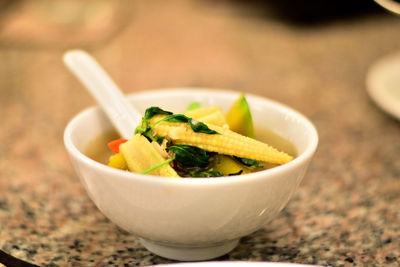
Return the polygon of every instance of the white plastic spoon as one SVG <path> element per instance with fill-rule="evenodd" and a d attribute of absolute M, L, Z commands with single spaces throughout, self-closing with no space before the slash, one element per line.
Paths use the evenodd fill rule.
<path fill-rule="evenodd" d="M 104 111 L 120 134 L 122 138 L 129 139 L 134 135 L 134 131 L 141 121 L 142 116 L 125 97 L 124 95 L 115 83 L 97 62 L 94 58 L 84 51 L 80 50 L 70 50 L 65 53 L 63 58 L 64 62 L 71 72 L 77 77 L 96 100 Z"/>

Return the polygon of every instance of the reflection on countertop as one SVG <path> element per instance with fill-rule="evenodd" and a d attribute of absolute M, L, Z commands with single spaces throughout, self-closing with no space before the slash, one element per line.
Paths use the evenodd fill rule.
<path fill-rule="evenodd" d="M 238 1 L 157 1 L 132 1 L 125 8 L 123 24 L 115 33 L 91 43 L 69 42 L 73 36 L 65 35 L 43 43 L 48 45 L 31 45 L 28 39 L 7 39 L 2 31 L 8 25 L 6 16 L 0 22 L 0 141 L 0 249 L 13 256 L 41 266 L 139 266 L 171 262 L 147 252 L 134 235 L 124 232 L 103 216 L 90 200 L 73 170 L 62 143 L 63 129 L 75 113 L 95 103 L 62 64 L 61 57 L 65 48 L 80 45 L 95 55 L 126 93 L 166 87 L 188 86 L 226 88 L 262 95 L 294 107 L 310 118 L 319 131 L 320 145 L 308 172 L 293 199 L 278 217 L 262 229 L 244 238 L 235 250 L 217 260 L 242 260 L 291 262 L 338 266 L 398 266 L 400 262 L 400 215 L 398 205 L 400 198 L 400 123 L 379 110 L 369 99 L 365 89 L 365 75 L 370 65 L 383 56 L 400 50 L 399 18 L 385 12 L 367 11 L 361 15 L 299 26 L 296 22 L 273 16 L 260 15 L 258 3 L 244 5 Z M 111 25 L 103 25 L 106 31 Z"/>

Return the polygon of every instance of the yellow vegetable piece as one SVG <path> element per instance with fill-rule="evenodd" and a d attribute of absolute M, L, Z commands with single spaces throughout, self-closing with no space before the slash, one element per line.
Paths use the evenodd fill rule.
<path fill-rule="evenodd" d="M 230 157 L 225 155 L 216 155 L 214 160 L 213 169 L 214 170 L 219 172 L 225 176 L 231 175 L 234 174 L 238 174 L 240 171 L 243 175 L 244 174 L 252 172 L 247 167 Z"/>
<path fill-rule="evenodd" d="M 231 130 L 240 134 L 253 138 L 255 138 L 255 134 L 252 117 L 249 106 L 244 94 L 241 94 L 238 99 L 234 102 L 229 110 L 226 115 L 226 120 Z"/>
<path fill-rule="evenodd" d="M 244 158 L 246 158 L 278 164 L 282 164 L 291 161 L 293 157 L 284 152 L 279 151 L 273 147 L 257 140 L 241 135 L 226 128 L 210 124 L 206 125 L 213 130 L 218 132 L 220 134 L 214 134 L 198 133 L 194 132 L 188 123 L 172 123 L 163 121 L 157 124 L 153 130 L 158 136 L 164 136 L 170 139 L 176 144 L 182 144 L 194 146 L 201 148 L 207 151 Z M 163 117 L 159 115 L 153 117 L 149 122 L 153 124 Z"/>
<path fill-rule="evenodd" d="M 205 123 L 210 124 L 221 126 L 223 126 L 227 124 L 225 117 L 220 106 L 209 106 L 207 107 L 201 107 L 193 110 L 187 111 L 183 114 L 191 118 Z"/>
<path fill-rule="evenodd" d="M 118 154 L 114 154 L 111 156 L 110 157 L 107 165 L 114 168 L 124 170 L 128 170 L 128 167 L 126 162 L 124 158 L 121 153 L 116 153 Z"/>
<path fill-rule="evenodd" d="M 216 111 L 216 112 L 213 113 L 203 117 L 198 118 L 197 120 L 208 124 L 211 124 L 223 127 L 223 126 L 227 125 L 224 114 L 221 112 Z"/>
<path fill-rule="evenodd" d="M 143 136 L 138 134 L 126 142 L 120 145 L 119 149 L 121 153 L 125 159 L 127 163 L 128 169 L 133 172 L 141 173 L 165 161 L 166 160 L 148 140 Z M 148 174 L 153 175 L 163 176 L 170 177 L 179 177 L 175 170 L 168 164 L 166 164 L 148 173 Z"/>
<path fill-rule="evenodd" d="M 199 107 L 195 109 L 185 111 L 185 113 L 184 114 L 189 117 L 195 119 L 206 116 L 213 113 L 217 111 L 222 111 L 221 107 L 217 106 L 208 106 L 204 107 Z"/>

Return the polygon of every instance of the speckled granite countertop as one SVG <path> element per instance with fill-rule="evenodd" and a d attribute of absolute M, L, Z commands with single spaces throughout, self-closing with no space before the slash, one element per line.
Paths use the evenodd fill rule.
<path fill-rule="evenodd" d="M 236 249 L 218 260 L 276 261 L 341 266 L 400 266 L 400 123 L 379 110 L 369 99 L 365 90 L 365 76 L 369 66 L 380 57 L 400 50 L 400 18 L 385 13 L 321 22 L 316 25 L 298 25 L 268 16 L 268 12 L 258 12 L 263 6 L 250 7 L 227 1 L 158 1 L 133 1 L 128 6 L 130 18 L 122 29 L 101 42 L 90 35 L 84 44 L 74 43 L 71 35 L 65 45 L 84 46 L 98 58 L 127 93 L 151 88 L 185 86 L 202 86 L 235 89 L 272 98 L 298 109 L 313 121 L 320 133 L 320 145 L 312 165 L 294 197 L 277 218 L 260 230 L 244 238 Z M 121 230 L 102 215 L 88 197 L 73 170 L 62 143 L 64 126 L 73 115 L 95 102 L 82 89 L 81 85 L 66 71 L 61 62 L 63 47 L 33 45 L 22 38 L 14 43 L 0 39 L 0 58 L 0 141 L 0 249 L 13 256 L 41 266 L 139 266 L 171 262 L 146 251 L 135 236 Z"/>

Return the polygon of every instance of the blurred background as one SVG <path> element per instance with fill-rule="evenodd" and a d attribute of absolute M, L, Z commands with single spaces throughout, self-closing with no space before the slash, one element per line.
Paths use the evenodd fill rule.
<path fill-rule="evenodd" d="M 62 64 L 62 55 L 67 49 L 82 48 L 93 54 L 126 93 L 166 87 L 201 87 L 224 88 L 261 95 L 287 104 L 309 117 L 319 130 L 320 144 L 314 161 L 298 192 L 281 215 L 264 229 L 244 239 L 237 249 L 223 259 L 284 261 L 342 266 L 365 265 L 374 261 L 379 266 L 395 265 L 400 261 L 399 234 L 400 217 L 398 208 L 400 187 L 400 129 L 398 121 L 386 115 L 370 101 L 365 89 L 365 77 L 371 65 L 382 57 L 400 51 L 400 17 L 388 12 L 371 0 L 313 0 L 309 1 L 293 0 L 246 1 L 234 0 L 155 0 L 149 1 L 127 0 L 0 0 L 0 215 L 0 249 L 20 258 L 45 266 L 69 262 L 73 266 L 107 266 L 107 261 L 130 266 L 166 262 L 162 259 L 148 254 L 134 237 L 117 228 L 96 209 L 86 194 L 71 167 L 62 143 L 63 129 L 74 114 L 96 103 Z"/>
<path fill-rule="evenodd" d="M 283 83 L 291 79 L 281 79 L 281 75 L 304 75 L 306 71 L 312 72 L 317 65 L 314 61 L 335 49 L 339 57 L 354 47 L 379 39 L 385 32 L 385 26 L 381 27 L 383 32 L 368 32 L 369 28 L 380 28 L 380 23 L 388 23 L 389 14 L 372 1 L 359 0 L 351 1 L 305 1 L 293 0 L 271 1 L 205 0 L 201 1 L 175 0 L 167 4 L 160 1 L 143 2 L 126 0 L 0 0 L 0 48 L 3 52 L 3 62 L 8 62 L 2 69 L 7 77 L 7 69 L 12 72 L 17 69 L 29 72 L 39 71 L 30 85 L 37 83 L 42 73 L 47 77 L 52 77 L 52 70 L 70 80 L 68 75 L 61 70 L 60 56 L 65 49 L 80 47 L 95 53 L 108 65 L 109 70 L 127 92 L 147 88 L 183 85 L 224 87 L 256 91 L 267 90 L 269 83 L 281 88 Z M 389 51 L 398 44 L 391 44 L 390 39 L 385 48 Z M 247 81 L 258 80 L 255 85 L 244 86 Z M 31 65 L 28 69 L 24 69 L 25 64 L 17 65 L 23 61 Z M 52 88 L 67 84 L 57 82 Z M 319 64 L 330 65 L 326 60 Z M 373 50 L 367 56 L 374 57 Z M 301 67 L 300 73 L 294 70 Z"/>

